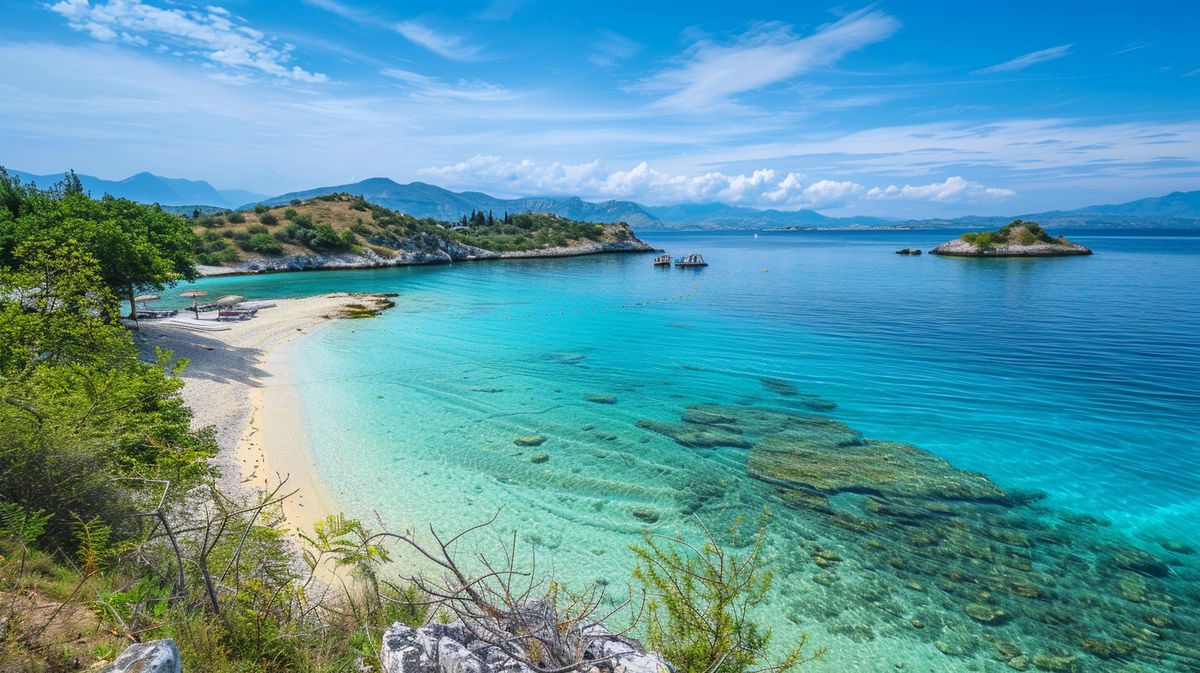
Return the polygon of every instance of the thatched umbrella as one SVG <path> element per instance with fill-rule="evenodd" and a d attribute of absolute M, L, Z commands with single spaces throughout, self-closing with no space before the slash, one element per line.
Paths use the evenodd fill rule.
<path fill-rule="evenodd" d="M 156 301 L 161 299 L 160 295 L 156 294 L 144 294 L 133 297 L 133 301 L 132 312 L 136 320 L 138 309 L 138 304 L 142 304 L 142 309 L 146 309 L 145 304 L 151 301 Z"/>
<path fill-rule="evenodd" d="M 219 306 L 226 307 L 233 306 L 245 301 L 245 297 L 238 295 L 227 295 L 218 298 L 215 303 Z"/>
<path fill-rule="evenodd" d="M 199 318 L 198 305 L 196 299 L 198 297 L 207 296 L 209 292 L 197 289 L 192 289 L 180 293 L 180 297 L 188 297 L 192 298 L 192 308 L 198 321 Z"/>

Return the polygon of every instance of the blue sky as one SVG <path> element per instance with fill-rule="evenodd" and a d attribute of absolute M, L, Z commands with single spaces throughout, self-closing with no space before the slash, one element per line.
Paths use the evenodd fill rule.
<path fill-rule="evenodd" d="M 37 174 L 73 169 L 113 180 L 143 170 L 271 194 L 380 176 L 510 196 L 547 194 L 636 200 L 652 204 L 719 201 L 749 206 L 902 216 L 1020 213 L 1200 189 L 1200 2 L 878 2 L 874 4 L 574 2 L 507 0 L 430 4 L 319 0 L 290 3 L 159 0 L 0 2 L 0 163 Z"/>

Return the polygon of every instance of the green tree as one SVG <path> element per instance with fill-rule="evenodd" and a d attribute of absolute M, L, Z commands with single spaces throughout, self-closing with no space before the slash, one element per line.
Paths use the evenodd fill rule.
<path fill-rule="evenodd" d="M 159 290 L 177 281 L 194 279 L 196 274 L 194 262 L 194 236 L 185 219 L 152 206 L 107 196 L 99 200 L 92 199 L 69 181 L 59 188 L 42 191 L 23 186 L 5 172 L 0 171 L 0 201 L 5 205 L 0 214 L 0 265 L 15 268 L 24 261 L 18 256 L 23 242 L 36 241 L 57 245 L 75 244 L 98 262 L 101 279 L 112 292 L 131 302 L 139 292 Z"/>

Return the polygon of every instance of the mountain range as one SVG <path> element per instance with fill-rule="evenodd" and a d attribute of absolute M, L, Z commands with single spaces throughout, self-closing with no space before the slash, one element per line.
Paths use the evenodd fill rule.
<path fill-rule="evenodd" d="M 457 220 L 473 211 L 491 211 L 495 213 L 546 212 L 576 220 L 610 223 L 623 221 L 638 229 L 732 229 L 869 227 L 888 226 L 922 228 L 980 228 L 1000 226 L 1015 218 L 1034 220 L 1048 227 L 1140 228 L 1149 227 L 1200 228 L 1200 191 L 1180 192 L 1125 203 L 1006 216 L 971 216 L 948 219 L 900 220 L 866 216 L 833 218 L 813 210 L 782 211 L 757 209 L 718 203 L 648 206 L 631 201 L 611 200 L 593 203 L 577 197 L 532 197 L 505 199 L 474 191 L 457 192 L 422 182 L 403 184 L 382 177 L 288 193 L 271 197 L 244 190 L 218 190 L 205 181 L 167 178 L 144 172 L 117 182 L 80 174 L 84 187 L 95 195 L 106 194 L 161 205 L 174 212 L 191 213 L 194 208 L 203 212 L 231 208 L 248 208 L 258 203 L 276 205 L 338 192 L 360 195 L 372 203 L 422 218 Z M 19 171 L 9 171 L 23 181 L 47 186 L 61 179 L 61 175 L 35 175 Z"/>
<path fill-rule="evenodd" d="M 107 194 L 146 203 L 157 203 L 164 206 L 213 206 L 225 208 L 235 208 L 244 203 L 265 198 L 267 196 L 246 190 L 236 189 L 217 190 L 207 181 L 163 177 L 147 172 L 141 172 L 121 180 L 107 180 L 88 175 L 78 174 L 84 189 L 96 196 Z M 42 187 L 48 187 L 62 180 L 64 174 L 42 175 L 10 170 L 10 174 L 27 183 L 33 182 Z"/>

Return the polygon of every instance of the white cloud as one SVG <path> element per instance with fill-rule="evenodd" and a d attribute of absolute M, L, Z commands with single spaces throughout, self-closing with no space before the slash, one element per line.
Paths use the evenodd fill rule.
<path fill-rule="evenodd" d="M 118 41 L 139 46 L 148 46 L 152 41 L 206 60 L 211 64 L 245 75 L 255 73 L 281 79 L 311 83 L 328 81 L 326 76 L 290 64 L 290 45 L 277 46 L 262 33 L 233 18 L 227 10 L 213 6 L 200 9 L 162 8 L 136 0 L 114 0 L 92 3 L 87 0 L 61 0 L 49 8 L 65 18 L 71 28 L 89 34 L 95 39 L 106 42 Z"/>
<path fill-rule="evenodd" d="M 628 59 L 638 53 L 642 47 L 639 43 L 621 34 L 607 30 L 600 30 L 600 37 L 593 45 L 592 51 L 588 58 L 589 62 L 599 67 L 610 67 L 621 61 Z"/>
<path fill-rule="evenodd" d="M 1073 44 L 1066 44 L 1028 53 L 1005 62 L 994 65 L 976 71 L 972 74 L 990 74 L 1023 70 L 1036 65 L 1061 58 L 1069 54 Z"/>
<path fill-rule="evenodd" d="M 711 172 L 691 176 L 671 174 L 653 168 L 645 161 L 625 170 L 611 170 L 598 161 L 579 164 L 541 164 L 528 160 L 513 163 L 492 155 L 479 155 L 465 161 L 450 165 L 423 169 L 419 173 L 455 186 L 501 190 L 520 195 L 543 194 L 579 195 L 587 198 L 610 199 L 632 199 L 653 204 L 697 203 L 718 202 L 756 207 L 790 209 L 838 206 L 866 189 L 856 182 L 827 180 L 811 181 L 796 173 L 781 174 L 772 169 L 759 169 L 747 174 L 730 174 Z"/>
<path fill-rule="evenodd" d="M 700 40 L 686 51 L 680 64 L 662 71 L 636 85 L 634 90 L 662 95 L 657 104 L 662 107 L 678 109 L 700 109 L 729 99 L 739 94 L 791 79 L 807 71 L 831 65 L 849 53 L 889 37 L 898 30 L 901 22 L 884 12 L 865 9 L 850 14 L 834 23 L 823 26 L 810 36 L 798 38 L 790 25 L 777 22 L 759 23 L 727 47 L 707 39 Z"/>
<path fill-rule="evenodd" d="M 464 37 L 440 32 L 420 22 L 413 20 L 408 20 L 393 24 L 393 29 L 410 41 L 448 59 L 463 61 L 469 61 L 480 60 L 480 50 L 478 46 L 468 44 Z"/>
<path fill-rule="evenodd" d="M 892 199 L 946 203 L 977 202 L 981 201 L 1008 198 L 1016 195 L 1015 191 L 1009 189 L 988 187 L 976 182 L 969 181 L 959 176 L 952 176 L 942 182 L 920 185 L 890 185 L 883 188 L 875 187 L 868 190 L 866 196 L 873 199 Z"/>
<path fill-rule="evenodd" d="M 389 68 L 381 71 L 381 74 L 403 83 L 411 92 L 414 98 L 431 101 L 452 101 L 456 100 L 487 101 L 511 100 L 518 97 L 505 87 L 479 80 L 458 79 L 456 83 L 452 85 L 444 82 L 440 79 L 397 68 Z"/>

